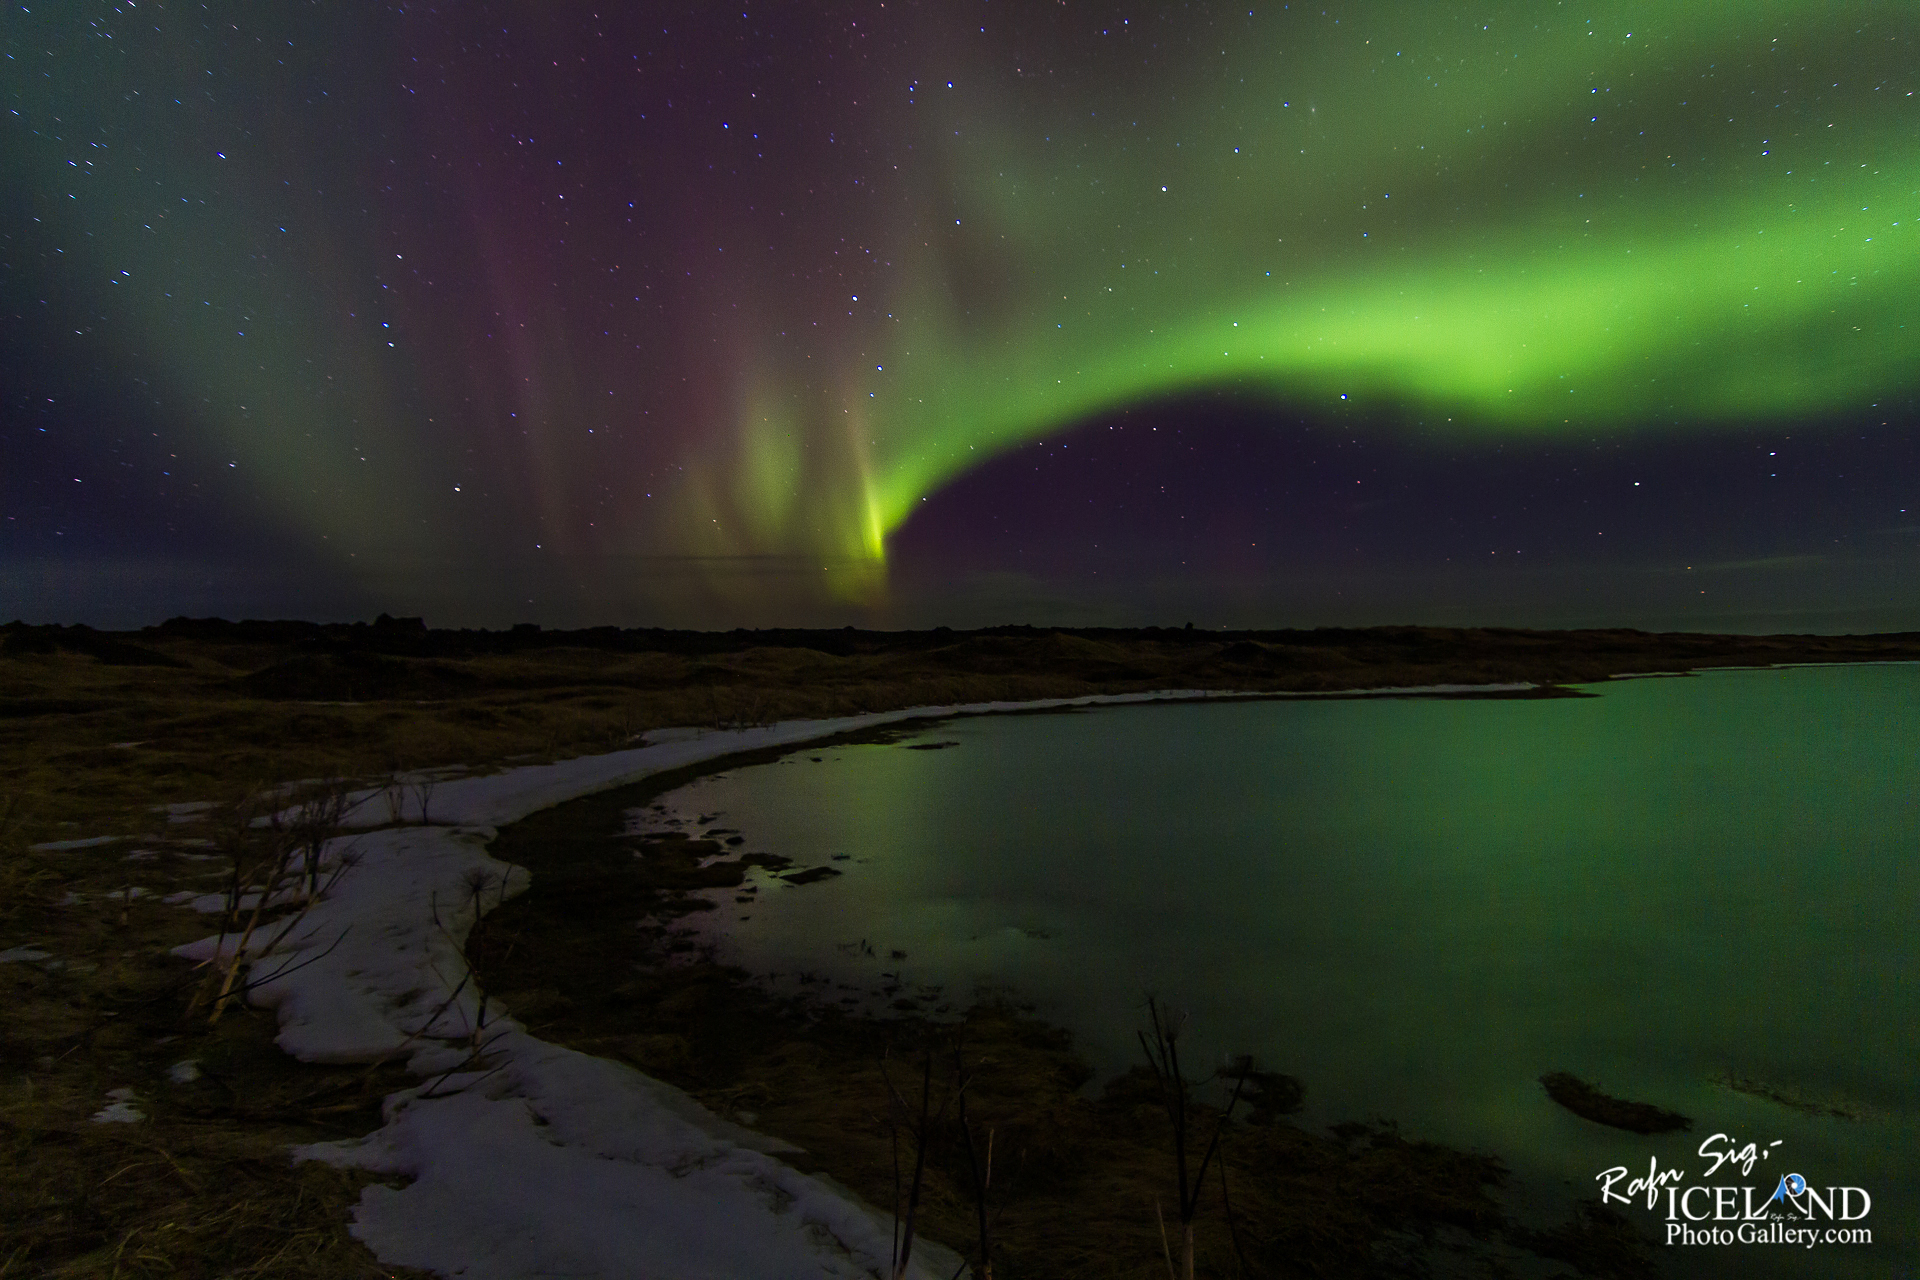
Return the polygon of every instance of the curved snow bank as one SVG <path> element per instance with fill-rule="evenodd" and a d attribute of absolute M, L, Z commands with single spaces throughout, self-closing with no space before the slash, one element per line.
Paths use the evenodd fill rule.
<path fill-rule="evenodd" d="M 1081 698 L 916 707 L 833 719 L 788 721 L 741 730 L 655 730 L 646 746 L 546 765 L 524 766 L 504 773 L 439 782 L 425 799 L 425 818 L 419 788 L 406 787 L 403 795 L 372 789 L 351 794 L 349 824 L 372 827 L 396 821 L 460 825 L 504 825 L 566 800 L 639 781 L 651 775 L 739 753 L 790 745 L 909 720 L 1081 706 L 1249 696 L 1211 691 L 1172 690 L 1135 694 L 1090 696 Z"/>
<path fill-rule="evenodd" d="M 528 873 L 485 854 L 498 826 L 571 798 L 717 758 L 915 718 L 1183 695 L 1161 695 L 927 708 L 668 738 L 637 749 L 439 784 L 429 795 L 410 790 L 406 815 L 418 822 L 424 797 L 433 826 L 391 826 L 329 841 L 321 869 L 345 868 L 294 927 L 265 952 L 271 929 L 256 936 L 248 1000 L 278 1013 L 280 1047 L 306 1061 L 373 1061 L 408 1053 L 415 1074 L 448 1073 L 388 1099 L 385 1126 L 364 1139 L 299 1148 L 297 1156 L 406 1176 L 410 1185 L 363 1192 L 353 1230 L 382 1261 L 483 1280 L 549 1275 L 576 1277 L 869 1276 L 888 1272 L 892 1222 L 822 1178 L 804 1176 L 772 1157 L 787 1146 L 718 1119 L 685 1094 L 625 1066 L 547 1044 L 529 1036 L 496 1005 L 482 1010 L 461 951 L 477 916 L 525 888 Z M 962 1260 L 930 1241 L 916 1244 L 916 1275 L 951 1276 Z M 234 951 L 237 937 L 202 938 L 175 953 L 201 960 Z M 381 791 L 356 795 L 360 826 L 389 818 Z"/>
<path fill-rule="evenodd" d="M 745 751 L 789 745 L 905 720 L 1016 710 L 1245 695 L 1166 690 L 1158 693 L 908 709 L 832 720 L 788 722 L 740 731 L 670 732 L 642 748 L 409 789 L 400 817 L 433 826 L 389 826 L 331 840 L 322 852 L 322 869 L 345 868 L 284 938 L 256 937 L 247 999 L 278 1012 L 280 1047 L 306 1061 L 373 1061 L 411 1052 L 410 1068 L 429 1082 L 388 1098 L 383 1128 L 361 1140 L 299 1148 L 297 1156 L 407 1176 L 405 1188 L 368 1187 L 352 1228 L 381 1261 L 481 1280 L 521 1280 L 525 1277 L 857 1277 L 887 1273 L 892 1221 L 824 1179 L 802 1175 L 772 1157 L 792 1148 L 720 1120 L 682 1092 L 621 1065 L 533 1039 L 496 1005 L 483 1009 L 469 980 L 463 945 L 478 916 L 527 887 L 528 874 L 485 853 L 496 827 L 575 797 Z M 916 1245 L 914 1274 L 947 1278 L 960 1270 L 959 1255 L 923 1240 Z M 389 821 L 385 791 L 356 794 L 358 826 Z M 238 939 L 206 938 L 175 952 L 196 960 L 231 953 Z"/>

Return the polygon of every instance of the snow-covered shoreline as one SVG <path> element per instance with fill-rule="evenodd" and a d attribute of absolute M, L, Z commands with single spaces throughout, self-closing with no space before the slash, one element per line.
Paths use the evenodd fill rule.
<path fill-rule="evenodd" d="M 1175 690 L 1138 694 L 925 707 L 737 730 L 660 732 L 639 748 L 391 792 L 356 792 L 348 823 L 369 829 L 329 841 L 321 861 L 342 871 L 270 955 L 257 958 L 248 999 L 277 1013 L 281 1048 L 305 1062 L 364 1062 L 404 1056 L 422 1084 L 387 1098 L 382 1128 L 360 1139 L 296 1148 L 296 1157 L 404 1176 L 407 1186 L 366 1188 L 351 1230 L 384 1262 L 483 1280 L 547 1277 L 871 1276 L 888 1274 L 892 1220 L 825 1178 L 799 1173 L 776 1157 L 795 1148 L 721 1120 L 683 1092 L 626 1066 L 539 1041 L 496 1003 L 483 1009 L 467 977 L 463 946 L 480 914 L 526 888 L 529 875 L 485 852 L 499 827 L 565 801 L 677 769 L 903 722 L 1016 711 L 1273 695 Z M 963 1265 L 957 1253 L 919 1240 L 912 1275 L 950 1277 Z M 1518 691 L 1524 684 L 1343 691 L 1378 695 Z M 181 956 L 205 960 L 237 944 L 231 935 L 178 947 Z"/>

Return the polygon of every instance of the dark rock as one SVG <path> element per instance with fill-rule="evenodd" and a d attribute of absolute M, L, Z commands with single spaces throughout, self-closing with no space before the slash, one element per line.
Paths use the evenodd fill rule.
<path fill-rule="evenodd" d="M 1555 1102 L 1585 1119 L 1601 1124 L 1639 1134 L 1651 1134 L 1691 1129 L 1692 1121 L 1687 1117 L 1651 1104 L 1628 1101 L 1604 1094 L 1590 1084 L 1566 1072 L 1553 1072 L 1541 1077 L 1540 1082 Z"/>

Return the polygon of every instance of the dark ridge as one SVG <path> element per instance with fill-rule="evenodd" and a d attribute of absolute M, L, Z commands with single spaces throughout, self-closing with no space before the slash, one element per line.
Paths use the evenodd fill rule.
<path fill-rule="evenodd" d="M 801 688 L 836 691 L 859 706 L 877 688 L 917 683 L 934 700 L 1012 699 L 1169 689 L 1337 694 L 1446 685 L 1532 685 L 1531 689 L 1414 696 L 1582 697 L 1570 688 L 1622 674 L 1675 674 L 1726 666 L 1920 660 L 1920 633 L 1853 636 L 1657 634 L 1625 629 L 1561 631 L 1410 626 L 1217 632 L 1186 628 L 1047 628 L 1013 625 L 973 630 L 874 631 L 779 628 L 720 632 L 604 627 L 559 632 L 528 623 L 503 631 L 430 629 L 422 619 L 382 616 L 371 624 L 176 618 L 138 632 L 104 633 L 85 627 L 9 625 L 0 629 L 0 657 L 28 662 L 63 653 L 85 654 L 104 664 L 225 669 L 230 692 L 266 700 L 340 702 L 391 700 L 440 701 L 474 694 L 592 687 L 629 692 L 709 691 L 713 721 L 751 719 L 767 700 Z"/>
<path fill-rule="evenodd" d="M 185 667 L 185 663 L 153 649 L 127 641 L 84 625 L 67 626 L 51 625 L 35 627 L 14 621 L 5 627 L 6 639 L 0 643 L 0 654 L 11 657 L 32 654 L 50 655 L 60 650 L 92 657 L 103 665 Z"/>
<path fill-rule="evenodd" d="M 1148 643 L 1164 649 L 1209 653 L 1221 662 L 1259 667 L 1318 667 L 1339 661 L 1444 662 L 1466 658 L 1564 656 L 1608 660 L 1639 655 L 1706 665 L 1740 662 L 1847 660 L 1868 657 L 1920 657 L 1920 632 L 1856 636 L 1651 633 L 1628 628 L 1555 631 L 1412 626 L 1222 631 L 1167 627 L 1126 628 L 999 626 L 964 632 L 943 628 L 915 631 L 779 628 L 714 631 L 611 627 L 556 631 L 525 623 L 506 631 L 430 629 L 422 619 L 382 616 L 371 624 L 175 618 L 132 634 L 147 642 L 175 639 L 381 653 L 397 656 L 459 657 L 563 648 L 710 656 L 763 648 L 803 649 L 838 656 L 956 650 L 956 664 L 1025 652 L 1030 645 L 1074 640 L 1113 645 Z M 107 637 L 86 627 L 29 627 L 17 622 L 6 627 L 9 653 L 50 633 L 61 647 L 89 651 Z"/>

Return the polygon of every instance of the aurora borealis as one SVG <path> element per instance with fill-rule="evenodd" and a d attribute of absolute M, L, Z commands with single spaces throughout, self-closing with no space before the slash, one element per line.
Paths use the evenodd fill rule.
<path fill-rule="evenodd" d="M 836 5 L 497 4 L 247 8 L 123 2 L 8 7 L 2 261 L 5 569 L 17 613 L 151 622 L 170 612 L 427 612 L 435 622 L 1000 622 L 1013 603 L 1104 620 L 1240 622 L 1476 620 L 1650 624 L 1822 612 L 1920 626 L 1875 608 L 1920 598 L 1920 15 L 1898 2 L 1145 5 L 977 1 Z M 1349 494 L 1387 477 L 1392 494 L 1370 507 Z M 1712 587 L 1671 584 L 1721 565 Z"/>

